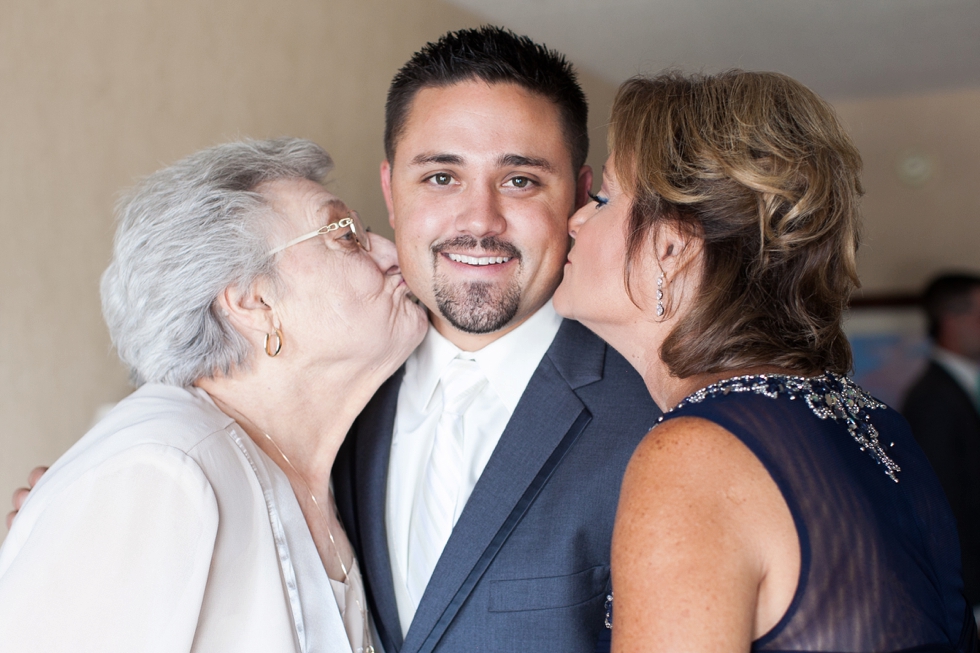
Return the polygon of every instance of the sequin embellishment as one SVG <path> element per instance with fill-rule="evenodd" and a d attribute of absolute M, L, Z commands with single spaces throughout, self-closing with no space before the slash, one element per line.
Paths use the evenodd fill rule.
<path fill-rule="evenodd" d="M 902 470 L 886 453 L 879 441 L 879 433 L 871 422 L 867 410 L 885 409 L 886 405 L 876 400 L 847 378 L 830 372 L 826 372 L 821 376 L 807 377 L 780 375 L 755 375 L 730 378 L 703 388 L 683 399 L 679 404 L 659 418 L 658 423 L 667 415 L 688 405 L 700 403 L 710 398 L 741 392 L 751 392 L 773 398 L 786 394 L 791 400 L 803 399 L 815 415 L 821 419 L 831 419 L 845 426 L 851 436 L 878 464 L 883 466 L 885 474 L 897 483 L 897 473 Z"/>

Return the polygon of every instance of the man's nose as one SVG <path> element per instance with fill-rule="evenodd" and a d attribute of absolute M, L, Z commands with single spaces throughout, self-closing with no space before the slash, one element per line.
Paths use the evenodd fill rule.
<path fill-rule="evenodd" d="M 473 189 L 461 206 L 455 221 L 456 229 L 461 233 L 467 233 L 478 238 L 493 235 L 498 235 L 506 231 L 506 220 L 504 216 L 501 196 L 492 188 L 482 187 Z"/>

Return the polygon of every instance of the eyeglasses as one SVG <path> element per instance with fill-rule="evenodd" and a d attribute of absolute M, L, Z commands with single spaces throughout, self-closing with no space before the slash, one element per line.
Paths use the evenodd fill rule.
<path fill-rule="evenodd" d="M 269 251 L 267 255 L 271 256 L 287 248 L 318 236 L 340 229 L 348 228 L 359 246 L 366 251 L 370 251 L 371 247 L 367 231 L 356 211 L 350 210 L 345 218 L 326 225 L 317 230 L 298 237 Z"/>

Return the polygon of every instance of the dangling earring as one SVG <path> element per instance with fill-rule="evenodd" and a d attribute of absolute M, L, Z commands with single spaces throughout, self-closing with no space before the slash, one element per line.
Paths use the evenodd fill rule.
<path fill-rule="evenodd" d="M 265 336 L 264 348 L 266 353 L 269 357 L 274 357 L 278 355 L 282 348 L 282 335 L 281 330 L 275 327 L 274 334 L 267 333 Z M 270 342 L 272 334 L 276 338 L 274 349 L 270 349 Z"/>
<path fill-rule="evenodd" d="M 664 295 L 663 290 L 663 286 L 665 278 L 665 275 L 662 271 L 657 280 L 657 295 L 656 314 L 658 318 L 663 317 L 665 310 L 662 300 Z"/>

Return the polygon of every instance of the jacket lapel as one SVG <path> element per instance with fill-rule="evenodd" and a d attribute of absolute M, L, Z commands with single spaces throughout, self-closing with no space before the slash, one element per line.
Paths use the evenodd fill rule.
<path fill-rule="evenodd" d="M 591 419 L 591 415 L 574 391 L 577 387 L 600 379 L 606 346 L 577 323 L 566 320 L 531 380 L 456 525 L 432 576 L 401 649 L 402 653 L 432 650 L 509 534 L 531 503 L 566 450 Z"/>
<path fill-rule="evenodd" d="M 353 435 L 356 439 L 356 452 L 354 457 L 357 528 L 361 559 L 376 627 L 386 650 L 397 651 L 402 643 L 402 633 L 394 590 L 387 541 L 385 511 L 388 466 L 398 394 L 404 372 L 403 367 L 381 387 L 359 418 Z"/>

